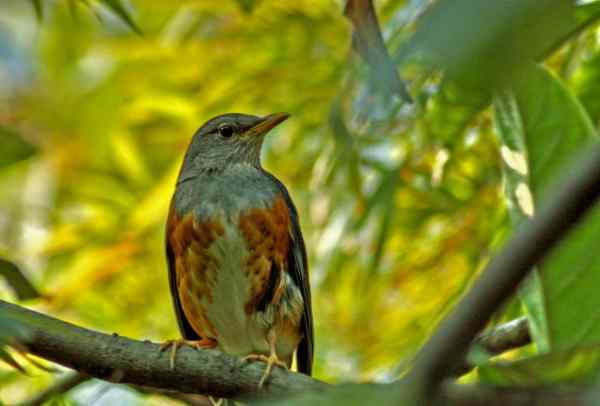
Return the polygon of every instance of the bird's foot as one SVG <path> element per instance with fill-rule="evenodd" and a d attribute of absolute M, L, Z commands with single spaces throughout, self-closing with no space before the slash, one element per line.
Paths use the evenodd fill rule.
<path fill-rule="evenodd" d="M 212 406 L 222 406 L 224 401 L 224 399 L 222 398 L 213 398 L 212 396 L 208 396 L 208 399 L 211 405 Z"/>
<path fill-rule="evenodd" d="M 264 384 L 270 375 L 274 366 L 276 365 L 281 367 L 287 370 L 289 369 L 286 363 L 280 360 L 275 353 L 270 354 L 272 355 L 267 356 L 263 354 L 251 354 L 244 357 L 242 359 L 243 362 L 261 361 L 267 364 L 265 371 L 259 383 L 259 388 L 262 388 Z"/>
<path fill-rule="evenodd" d="M 208 337 L 204 337 L 199 340 L 193 340 L 175 339 L 166 341 L 160 345 L 160 351 L 163 352 L 169 348 L 171 348 L 170 361 L 170 368 L 174 369 L 175 364 L 175 360 L 178 349 L 184 346 L 188 346 L 195 349 L 214 349 L 217 345 L 217 341 Z"/>

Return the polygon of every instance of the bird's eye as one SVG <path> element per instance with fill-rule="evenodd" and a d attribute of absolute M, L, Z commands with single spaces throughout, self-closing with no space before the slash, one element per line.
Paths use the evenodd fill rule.
<path fill-rule="evenodd" d="M 221 126 L 220 126 L 218 130 L 219 134 L 224 137 L 227 138 L 231 137 L 234 133 L 234 128 L 230 125 L 225 124 Z"/>

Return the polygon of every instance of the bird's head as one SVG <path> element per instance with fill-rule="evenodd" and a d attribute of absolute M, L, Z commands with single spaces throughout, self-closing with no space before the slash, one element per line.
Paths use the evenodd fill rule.
<path fill-rule="evenodd" d="M 261 117 L 237 113 L 229 113 L 212 118 L 197 130 L 190 144 L 183 164 L 181 176 L 205 170 L 219 170 L 233 164 L 246 164 L 260 167 L 260 156 L 261 148 L 265 134 L 290 116 L 286 113 L 276 113 Z"/>

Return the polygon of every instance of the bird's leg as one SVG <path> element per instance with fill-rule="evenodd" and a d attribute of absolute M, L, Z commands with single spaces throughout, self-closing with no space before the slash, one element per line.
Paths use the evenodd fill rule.
<path fill-rule="evenodd" d="M 270 355 L 266 356 L 263 354 L 251 354 L 242 358 L 243 362 L 255 361 L 259 361 L 266 362 L 267 365 L 264 373 L 259 383 L 259 388 L 262 388 L 266 380 L 270 375 L 272 370 L 275 365 L 282 367 L 287 370 L 288 368 L 287 364 L 278 358 L 276 352 L 276 333 L 272 328 L 267 335 L 267 339 L 269 343 L 270 349 Z"/>
<path fill-rule="evenodd" d="M 170 361 L 170 368 L 174 369 L 175 364 L 175 360 L 178 349 L 183 346 L 188 346 L 192 348 L 199 349 L 214 349 L 217 345 L 217 341 L 211 338 L 204 337 L 198 340 L 194 340 L 176 339 L 166 341 L 160 345 L 160 351 L 163 352 L 169 348 L 171 348 Z"/>

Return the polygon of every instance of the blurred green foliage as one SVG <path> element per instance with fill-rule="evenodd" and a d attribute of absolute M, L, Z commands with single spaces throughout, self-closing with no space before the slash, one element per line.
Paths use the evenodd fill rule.
<path fill-rule="evenodd" d="M 568 1 L 497 1 L 491 9 L 469 8 L 474 2 L 441 0 L 425 12 L 430 0 L 384 0 L 376 2 L 384 35 L 416 97 L 413 106 L 378 93 L 367 78 L 368 66 L 350 51 L 350 25 L 342 16 L 342 3 L 327 0 L 265 1 L 86 1 L 26 2 L 11 0 L 0 3 L 0 255 L 21 264 L 25 273 L 44 294 L 44 299 L 26 302 L 58 317 L 96 329 L 158 341 L 178 336 L 169 295 L 163 247 L 164 223 L 174 182 L 185 148 L 196 128 L 212 115 L 235 111 L 259 114 L 288 110 L 293 118 L 267 139 L 263 164 L 287 184 L 297 204 L 309 252 L 316 327 L 316 376 L 331 381 L 394 378 L 409 365 L 410 357 L 514 227 L 507 216 L 519 183 L 538 201 L 538 189 L 564 170 L 555 162 L 571 157 L 578 136 L 590 136 L 599 120 L 598 87 L 600 48 L 592 22 L 599 16 L 598 1 L 576 7 Z M 524 66 L 537 72 L 515 91 L 522 141 L 513 146 L 507 137 L 516 129 L 509 125 L 504 133 L 493 128 L 491 102 L 495 100 L 497 123 L 499 98 L 493 85 L 511 83 Z M 9 402 L 26 397 L 53 380 L 49 374 L 36 371 L 26 378 L 0 369 L 0 400 Z M 556 267 L 535 293 L 552 301 L 551 311 L 578 308 L 555 283 L 570 266 L 557 258 Z M 501 152 L 504 146 L 517 150 L 530 176 L 514 184 L 514 190 L 503 186 L 502 171 L 509 163 Z M 573 289 L 596 286 L 598 270 L 584 260 L 578 267 Z M 562 324 L 568 313 L 548 313 L 552 338 L 570 334 Z M 571 244 L 582 248 L 594 236 L 582 235 Z M 548 56 L 545 68 L 530 68 L 533 61 Z M 0 297 L 16 301 L 10 289 L 0 287 Z M 584 259 L 585 254 L 568 247 L 563 251 Z M 545 306 L 539 316 L 547 323 Z"/>

